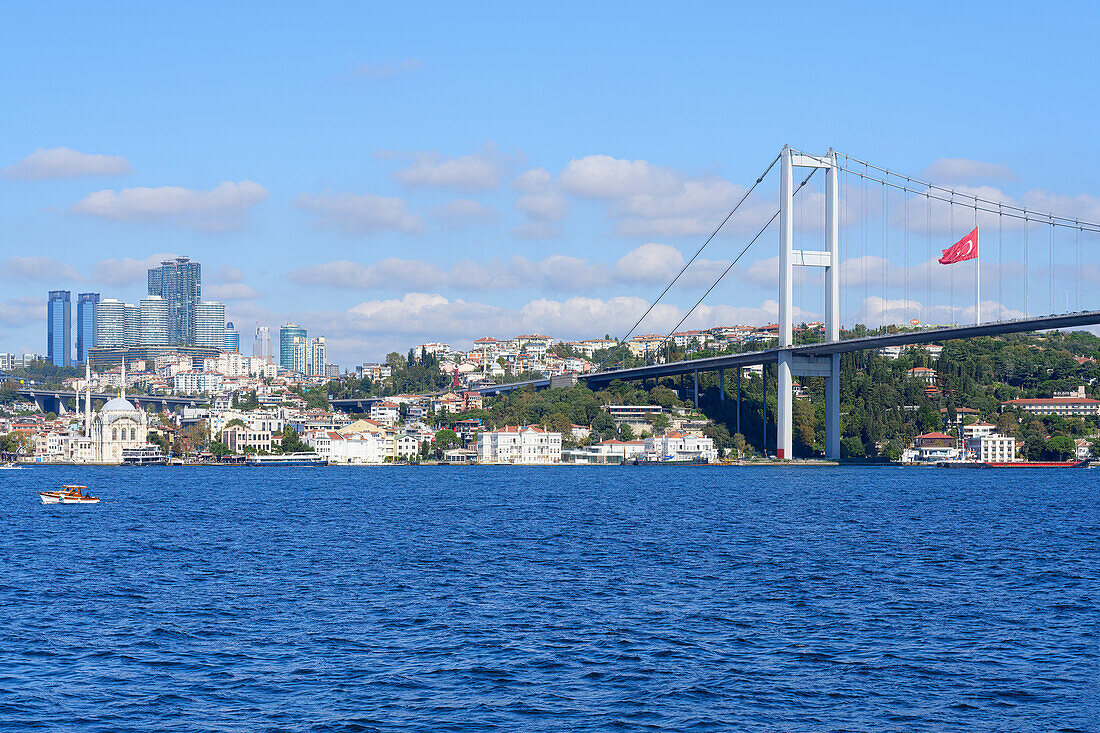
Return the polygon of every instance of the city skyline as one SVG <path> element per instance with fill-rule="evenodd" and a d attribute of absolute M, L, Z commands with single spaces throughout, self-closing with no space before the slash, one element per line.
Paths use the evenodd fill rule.
<path fill-rule="evenodd" d="M 823 37 L 787 57 L 775 35 L 738 30 L 781 23 L 778 11 L 693 6 L 673 20 L 643 4 L 627 23 L 637 36 L 654 41 L 644 54 L 575 26 L 570 11 L 500 8 L 499 17 L 460 42 L 447 34 L 459 10 L 441 8 L 415 37 L 372 31 L 364 11 L 343 6 L 323 21 L 316 18 L 241 45 L 228 43 L 253 21 L 252 14 L 234 7 L 215 25 L 203 11 L 174 20 L 175 37 L 193 50 L 186 68 L 149 29 L 163 26 L 162 9 L 97 13 L 74 7 L 93 37 L 126 35 L 117 75 L 78 61 L 88 56 L 88 39 L 74 34 L 53 59 L 42 57 L 33 8 L 10 14 L 30 30 L 2 53 L 37 60 L 13 86 L 7 135 L 0 139 L 0 211 L 8 244 L 0 260 L 0 350 L 42 352 L 47 315 L 42 291 L 96 291 L 132 304 L 143 297 L 147 269 L 181 255 L 204 263 L 202 299 L 221 301 L 242 334 L 291 322 L 328 335 L 327 349 L 338 364 L 375 360 L 408 344 L 439 340 L 465 345 L 482 336 L 542 331 L 565 339 L 623 333 L 785 142 L 823 151 L 830 145 L 895 163 L 912 173 L 1099 220 L 1096 150 L 1087 121 L 1092 104 L 1019 106 L 1002 71 L 1007 52 L 1060 21 L 1057 14 L 973 39 L 972 70 L 959 74 L 940 17 L 907 8 L 837 11 L 805 6 L 798 12 L 806 24 L 904 24 L 928 39 L 921 78 L 904 78 L 865 62 L 869 47 L 835 47 Z M 768 236 L 683 328 L 774 320 L 773 237 Z M 715 243 L 641 330 L 666 333 L 746 237 L 746 226 L 767 213 L 771 190 L 755 198 L 751 219 Z M 1069 38 L 1014 74 L 1011 84 L 1051 84 L 1054 97 L 1071 90 L 1071 79 L 1057 71 L 1089 64 L 1087 31 L 1098 9 L 1083 3 L 1073 13 L 1078 22 L 1058 29 Z M 869 309 L 864 277 L 846 288 L 845 322 L 902 316 Z M 408 27 L 412 10 L 380 9 L 373 27 Z M 700 41 L 674 55 L 662 51 L 661 39 L 691 30 Z M 743 71 L 765 59 L 778 65 L 784 85 Z M 521 63 L 502 63 L 500 53 L 516 50 L 507 30 L 523 26 Z M 286 48 L 295 68 L 269 71 L 261 61 Z M 985 22 L 981 5 L 955 11 L 959 22 Z M 81 90 L 87 74 L 110 79 L 94 97 Z M 725 87 L 692 69 L 729 68 Z M 181 144 L 169 145 L 143 129 L 169 131 Z M 1100 272 L 1092 261 L 1084 276 L 1095 286 Z M 830 73 L 804 59 L 826 56 Z M 959 120 L 940 130 L 928 120 Z M 811 301 L 804 318 L 821 316 Z M 185 92 L 190 105 L 171 102 Z"/>

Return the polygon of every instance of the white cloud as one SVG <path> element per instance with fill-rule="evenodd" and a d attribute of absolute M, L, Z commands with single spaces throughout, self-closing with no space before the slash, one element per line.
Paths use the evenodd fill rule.
<path fill-rule="evenodd" d="M 222 230 L 238 226 L 249 209 L 267 198 L 269 192 L 263 185 L 246 180 L 237 183 L 226 181 L 210 191 L 195 190 L 173 186 L 155 188 L 139 187 L 115 190 L 102 190 L 91 194 L 70 208 L 73 213 L 90 215 L 117 221 L 165 222 L 205 230 Z"/>
<path fill-rule="evenodd" d="M 236 283 L 243 282 L 245 278 L 245 274 L 243 270 L 227 265 L 222 265 L 213 275 L 213 280 L 217 282 L 226 283 Z"/>
<path fill-rule="evenodd" d="M 399 74 L 417 71 L 423 67 L 423 63 L 420 59 L 414 58 L 410 58 L 394 63 L 366 63 L 357 68 L 355 72 L 357 76 L 374 79 L 389 77 Z"/>
<path fill-rule="evenodd" d="M 518 254 L 507 260 L 493 260 L 482 263 L 464 259 L 446 267 L 423 260 L 389 258 L 373 263 L 335 261 L 299 268 L 287 274 L 288 279 L 302 285 L 351 289 L 492 291 L 521 289 L 560 292 L 580 292 L 600 290 L 619 285 L 631 286 L 668 283 L 686 261 L 679 250 L 667 244 L 647 243 L 624 254 L 613 266 L 564 255 L 552 255 L 540 260 L 531 260 Z M 698 259 L 681 279 L 680 283 L 688 286 L 709 285 L 727 267 L 725 262 Z"/>
<path fill-rule="evenodd" d="M 0 170 L 0 175 L 6 178 L 32 180 L 70 178 L 88 175 L 125 175 L 132 171 L 125 157 L 83 153 L 64 147 L 49 149 L 38 148 L 28 156 Z"/>
<path fill-rule="evenodd" d="M 563 195 L 555 191 L 548 191 L 537 193 L 530 192 L 522 194 L 515 203 L 515 208 L 525 214 L 530 221 L 543 222 L 558 222 L 565 218 L 567 211 L 567 203 Z"/>
<path fill-rule="evenodd" d="M 651 242 L 642 245 L 632 250 L 618 260 L 615 266 L 615 275 L 620 281 L 628 283 L 638 283 L 669 282 L 684 264 L 684 258 L 679 250 L 669 245 Z"/>
<path fill-rule="evenodd" d="M 705 235 L 712 232 L 747 189 L 715 176 L 691 177 L 681 171 L 654 165 L 644 160 L 617 159 L 606 155 L 595 155 L 571 160 L 559 177 L 563 189 L 574 196 L 607 202 L 609 216 L 618 220 L 616 233 L 630 237 L 677 237 Z M 730 232 L 748 232 L 759 228 L 775 212 L 775 203 L 750 197 L 730 222 Z"/>
<path fill-rule="evenodd" d="M 961 158 L 940 158 L 932 163 L 923 171 L 922 175 L 933 182 L 948 183 L 958 183 L 977 180 L 1016 180 L 1017 176 L 1007 164 L 998 164 Z"/>
<path fill-rule="evenodd" d="M 243 283 L 229 283 L 225 284 L 211 284 L 203 286 L 203 297 L 207 299 L 219 301 L 233 301 L 250 300 L 260 297 L 261 294 L 251 286 Z"/>
<path fill-rule="evenodd" d="M 0 267 L 0 277 L 7 280 L 42 282 L 54 282 L 60 280 L 80 281 L 84 279 L 75 268 L 51 258 L 30 256 L 30 257 L 15 256 L 8 259 Z"/>
<path fill-rule="evenodd" d="M 559 177 L 564 188 L 568 193 L 585 198 L 609 200 L 623 199 L 641 195 L 653 196 L 675 194 L 682 183 L 683 176 L 672 171 L 651 164 L 644 160 L 619 159 L 606 155 L 591 155 L 570 161 Z"/>
<path fill-rule="evenodd" d="M 960 305 L 953 308 L 949 305 L 940 305 L 928 306 L 915 299 L 884 299 L 878 296 L 873 296 L 864 299 L 861 304 L 861 313 L 853 313 L 843 319 L 845 323 L 854 324 L 858 322 L 873 327 L 890 324 L 909 323 L 913 318 L 926 324 L 941 325 L 955 323 L 963 325 L 975 322 L 975 307 L 973 302 L 966 306 Z M 982 300 L 981 305 L 982 318 L 984 322 L 1022 318 L 1025 314 L 992 300 Z"/>
<path fill-rule="evenodd" d="M 46 314 L 46 298 L 21 297 L 6 301 L 0 301 L 0 324 L 18 327 L 45 320 Z"/>
<path fill-rule="evenodd" d="M 119 287 L 141 282 L 146 280 L 148 269 L 159 266 L 165 260 L 174 259 L 177 255 L 169 253 L 158 253 L 142 259 L 126 258 L 101 260 L 93 264 L 91 281 L 97 283 Z"/>
<path fill-rule="evenodd" d="M 371 194 L 356 194 L 351 192 L 325 193 L 317 195 L 301 194 L 295 202 L 295 206 L 317 215 L 321 225 L 337 227 L 349 233 L 373 234 L 389 231 L 396 231 L 411 234 L 422 232 L 421 217 L 408 212 L 406 202 L 399 198 L 387 198 Z"/>
<path fill-rule="evenodd" d="M 515 202 L 515 208 L 524 215 L 525 223 L 513 230 L 513 234 L 519 237 L 530 239 L 544 239 L 561 236 L 561 227 L 556 224 L 566 217 L 568 210 L 568 201 L 550 174 L 544 168 L 534 168 L 525 172 L 512 181 L 511 190 L 522 192 Z"/>
<path fill-rule="evenodd" d="M 447 189 L 468 193 L 492 190 L 496 189 L 503 174 L 505 159 L 489 143 L 481 152 L 453 158 L 446 158 L 437 153 L 417 153 L 412 164 L 394 173 L 394 178 L 406 186 Z"/>
<path fill-rule="evenodd" d="M 507 308 L 416 291 L 394 299 L 365 301 L 343 312 L 298 314 L 300 321 L 322 330 L 335 341 L 346 339 L 358 345 L 374 343 L 373 339 L 414 335 L 419 339 L 446 339 L 453 343 L 471 340 L 488 334 L 505 335 L 518 333 L 541 332 L 567 339 L 589 337 L 596 333 L 624 334 L 647 308 L 648 302 L 643 298 L 626 296 L 603 299 L 579 296 L 560 300 L 542 298 L 530 301 L 516 308 Z M 771 300 L 752 307 L 700 306 L 684 323 L 683 328 L 695 328 L 723 323 L 762 324 L 775 321 L 778 308 L 776 301 Z M 635 333 L 668 333 L 684 314 L 679 305 L 658 305 Z M 817 318 L 820 314 L 798 311 L 799 320 Z"/>
<path fill-rule="evenodd" d="M 497 223 L 499 216 L 497 211 L 476 201 L 468 199 L 455 199 L 438 208 L 436 212 L 436 218 L 448 228 L 454 230 L 463 230 L 479 226 L 487 226 Z"/>

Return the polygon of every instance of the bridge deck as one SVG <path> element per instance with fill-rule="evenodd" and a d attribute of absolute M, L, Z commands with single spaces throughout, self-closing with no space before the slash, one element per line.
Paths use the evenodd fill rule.
<path fill-rule="evenodd" d="M 814 356 L 967 338 L 1075 327 L 1100 324 L 1100 310 L 994 322 L 978 325 L 955 326 L 864 337 L 831 343 L 806 344 L 793 347 L 790 351 L 801 356 Z M 756 351 L 607 371 L 576 376 L 592 387 L 603 386 L 614 380 L 628 381 L 663 377 L 776 362 L 780 349 L 770 348 Z M 549 378 L 482 388 L 478 390 L 484 394 L 500 394 L 527 386 L 542 388 L 549 387 Z"/>

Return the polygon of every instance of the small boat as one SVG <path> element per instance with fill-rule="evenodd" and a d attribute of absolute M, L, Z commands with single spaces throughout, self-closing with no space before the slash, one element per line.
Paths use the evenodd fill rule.
<path fill-rule="evenodd" d="M 60 491 L 44 492 L 38 492 L 43 504 L 98 504 L 100 499 L 85 492 L 87 486 L 73 485 L 66 485 Z"/>
<path fill-rule="evenodd" d="M 23 470 L 25 467 L 17 465 L 14 463 L 4 463 L 0 465 L 0 470 Z"/>

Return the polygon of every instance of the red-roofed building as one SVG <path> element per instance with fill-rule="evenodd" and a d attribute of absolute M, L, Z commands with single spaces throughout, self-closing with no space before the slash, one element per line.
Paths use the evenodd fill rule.
<path fill-rule="evenodd" d="M 1035 415 L 1055 415 L 1063 417 L 1086 417 L 1100 415 L 1100 400 L 1080 397 L 1057 397 L 1049 398 L 1016 399 L 1002 402 L 1002 409 L 1019 409 Z"/>

